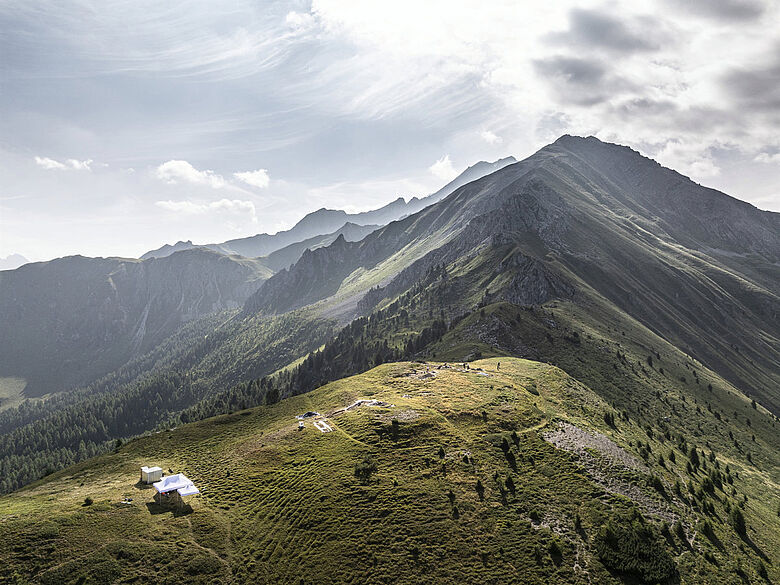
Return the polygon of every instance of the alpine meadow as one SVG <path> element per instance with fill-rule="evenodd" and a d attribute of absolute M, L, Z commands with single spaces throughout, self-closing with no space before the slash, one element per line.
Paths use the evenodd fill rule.
<path fill-rule="evenodd" d="M 0 584 L 220 584 L 780 584 L 780 144 L 779 5 L 772 0 L 628 3 L 512 3 L 238 2 L 232 7 L 178 1 L 170 4 L 12 2 L 1 9 L 0 254 L 0 419 Z"/>

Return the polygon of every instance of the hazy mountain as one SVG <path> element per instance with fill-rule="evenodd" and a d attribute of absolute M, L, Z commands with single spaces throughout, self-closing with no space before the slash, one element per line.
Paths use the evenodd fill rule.
<path fill-rule="evenodd" d="M 268 255 L 257 260 L 275 272 L 287 268 L 299 260 L 303 253 L 307 250 L 311 250 L 330 245 L 339 237 L 343 237 L 347 241 L 353 242 L 360 240 L 381 226 L 377 225 L 360 225 L 348 222 L 339 229 L 332 233 L 313 237 L 287 246 L 275 251 Z"/>
<path fill-rule="evenodd" d="M 181 324 L 221 310 L 238 307 L 271 272 L 254 260 L 225 256 L 208 250 L 196 249 L 176 253 L 163 259 L 140 260 L 116 258 L 88 258 L 77 256 L 26 265 L 13 271 L 5 271 L 0 278 L 0 328 L 3 332 L 3 342 L 0 346 L 0 376 L 25 378 L 27 382 L 26 395 L 31 396 L 64 390 L 90 381 L 119 367 L 132 357 L 148 351 L 178 328 Z"/>
<path fill-rule="evenodd" d="M 401 197 L 376 210 L 351 214 L 342 210 L 320 209 L 308 214 L 289 230 L 281 231 L 274 234 L 261 234 L 214 244 L 206 244 L 201 246 L 227 254 L 236 254 L 248 257 L 266 256 L 277 250 L 295 243 L 319 236 L 333 233 L 347 223 L 362 225 L 383 225 L 414 213 L 438 201 L 460 186 L 514 162 L 512 156 L 490 163 L 482 161 L 468 168 L 452 181 L 435 193 L 423 198 L 414 197 L 407 202 Z M 190 241 L 167 245 L 146 253 L 140 258 L 162 257 L 179 250 L 198 247 Z"/>
<path fill-rule="evenodd" d="M 145 260 L 151 258 L 163 258 L 179 251 L 188 250 L 200 247 L 214 249 L 214 245 L 206 246 L 201 246 L 193 244 L 191 240 L 180 241 L 172 245 L 166 244 L 159 248 L 148 252 L 144 254 L 140 257 L 141 260 Z M 216 251 L 221 251 L 217 249 Z"/>
<path fill-rule="evenodd" d="M 8 256 L 0 259 L 0 271 L 5 270 L 12 270 L 17 268 L 29 262 L 29 260 L 23 256 L 19 254 L 11 254 Z"/>

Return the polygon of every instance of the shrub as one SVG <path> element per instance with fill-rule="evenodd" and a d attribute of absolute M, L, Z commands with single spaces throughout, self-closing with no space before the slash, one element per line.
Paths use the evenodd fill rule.
<path fill-rule="evenodd" d="M 562 559 L 563 554 L 560 545 L 554 537 L 550 542 L 548 546 L 548 551 L 552 559 L 557 563 Z"/>
<path fill-rule="evenodd" d="M 372 475 L 377 469 L 377 465 L 369 455 L 365 455 L 361 461 L 355 464 L 354 475 L 364 484 L 369 483 Z"/>
<path fill-rule="evenodd" d="M 511 476 L 507 476 L 505 483 L 507 489 L 512 495 L 516 495 L 515 494 L 516 489 L 515 484 Z"/>
<path fill-rule="evenodd" d="M 674 561 L 667 551 L 660 537 L 652 526 L 646 523 L 640 514 L 636 510 L 629 514 L 613 513 L 594 538 L 594 546 L 598 557 L 607 568 L 620 573 L 637 578 L 647 583 L 665 583 L 674 579 L 677 573 Z"/>
<path fill-rule="evenodd" d="M 221 569 L 221 564 L 219 560 L 213 556 L 202 554 L 191 559 L 187 565 L 187 572 L 191 575 L 197 575 L 212 574 L 217 572 Z"/>
<path fill-rule="evenodd" d="M 88 496 L 84 498 L 84 506 L 90 506 L 94 503 L 93 499 L 89 496 Z"/>
<path fill-rule="evenodd" d="M 710 541 L 715 541 L 715 535 L 711 521 L 705 519 L 700 525 L 700 529 L 701 533 L 705 535 Z"/>
<path fill-rule="evenodd" d="M 735 506 L 731 510 L 729 513 L 730 522 L 736 533 L 742 537 L 746 537 L 746 525 L 744 515 L 740 508 Z"/>
<path fill-rule="evenodd" d="M 687 540 L 684 528 L 681 522 L 679 520 L 675 523 L 674 527 L 674 531 L 676 535 L 677 535 L 679 539 L 684 541 Z"/>

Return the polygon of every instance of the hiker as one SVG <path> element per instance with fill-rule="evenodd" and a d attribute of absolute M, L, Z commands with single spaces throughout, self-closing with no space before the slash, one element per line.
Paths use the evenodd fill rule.
<path fill-rule="evenodd" d="M 500 369 L 500 362 L 497 362 L 497 368 L 496 368 L 498 372 Z"/>

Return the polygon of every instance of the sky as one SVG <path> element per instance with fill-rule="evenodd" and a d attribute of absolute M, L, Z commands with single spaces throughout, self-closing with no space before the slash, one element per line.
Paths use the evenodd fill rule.
<path fill-rule="evenodd" d="M 691 178 L 767 210 L 780 211 L 780 4 L 772 0 L 555 1 L 321 0 L 302 2 L 231 0 L 225 2 L 6 0 L 0 4 L 0 258 L 16 252 L 36 261 L 72 254 L 136 257 L 163 244 L 183 240 L 206 243 L 289 228 L 306 213 L 324 207 L 355 212 L 378 207 L 394 199 L 431 194 L 472 163 L 512 155 L 523 159 L 566 132 L 628 145 Z"/>

